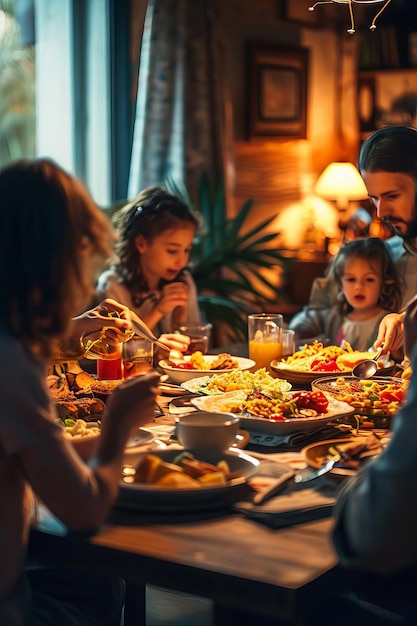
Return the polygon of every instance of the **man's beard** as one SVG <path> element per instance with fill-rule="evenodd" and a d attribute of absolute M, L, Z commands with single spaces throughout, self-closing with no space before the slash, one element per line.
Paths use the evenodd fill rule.
<path fill-rule="evenodd" d="M 398 231 L 395 226 L 395 223 L 391 223 L 389 216 L 382 219 L 383 223 L 388 226 L 388 227 L 394 235 L 400 236 L 400 237 L 409 241 L 414 241 L 417 237 L 417 216 L 415 216 L 408 222 L 401 220 L 401 223 L 406 224 L 406 232 L 404 233 Z"/>

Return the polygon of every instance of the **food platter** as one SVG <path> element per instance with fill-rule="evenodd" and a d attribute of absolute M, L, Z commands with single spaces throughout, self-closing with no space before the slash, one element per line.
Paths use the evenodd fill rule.
<path fill-rule="evenodd" d="M 217 395 L 224 392 L 216 390 L 211 391 L 206 388 L 212 377 L 203 376 L 202 377 L 193 379 L 189 381 L 184 382 L 181 386 L 186 389 L 190 393 L 196 394 L 211 395 Z M 291 389 L 291 385 L 287 380 L 282 380 L 281 383 L 278 383 L 278 379 L 273 378 L 272 381 L 283 391 L 288 391 Z"/>
<path fill-rule="evenodd" d="M 374 428 L 389 428 L 392 417 L 396 414 L 405 394 L 409 381 L 400 378 L 390 377 L 379 377 L 375 376 L 366 380 L 359 380 L 352 376 L 333 377 L 315 379 L 312 383 L 312 388 L 323 392 L 329 397 L 349 402 L 354 409 L 354 415 L 359 417 L 360 422 L 372 420 Z M 384 393 L 396 393 L 399 399 L 389 398 L 384 398 Z M 357 425 L 354 418 L 352 424 Z"/>
<path fill-rule="evenodd" d="M 297 417 L 285 419 L 284 421 L 276 421 L 252 415 L 240 414 L 241 423 L 241 427 L 246 430 L 273 435 L 285 435 L 318 428 L 330 421 L 335 421 L 344 416 L 353 414 L 354 410 L 349 404 L 330 398 L 328 409 L 325 413 L 312 417 Z M 236 402 L 246 399 L 246 394 L 243 390 L 216 395 L 195 397 L 191 399 L 191 403 L 200 410 L 216 412 L 231 412 L 227 407 L 231 401 Z"/>
<path fill-rule="evenodd" d="M 231 355 L 231 359 L 237 362 L 237 368 L 200 370 L 196 369 L 182 369 L 174 367 L 165 359 L 159 361 L 158 365 L 169 377 L 169 379 L 177 383 L 183 383 L 195 378 L 205 376 L 209 377 L 217 374 L 226 373 L 237 369 L 248 370 L 255 366 L 255 361 L 250 359 Z M 211 363 L 215 361 L 219 358 L 219 355 L 211 355 L 205 354 L 204 359 L 207 363 Z M 185 355 L 184 359 L 187 364 L 190 361 L 191 355 Z"/>
<path fill-rule="evenodd" d="M 328 378 L 335 377 L 336 372 L 302 371 L 298 371 L 286 366 L 286 364 L 276 359 L 271 362 L 270 367 L 279 377 L 284 378 L 290 383 L 300 385 L 308 385 L 318 378 Z M 391 360 L 384 368 L 378 369 L 378 376 L 389 376 L 395 370 L 395 362 Z M 349 370 L 344 372 L 340 372 L 339 376 L 350 376 Z"/>
<path fill-rule="evenodd" d="M 200 460 L 215 464 L 221 460 L 226 460 L 232 472 L 237 474 L 240 478 L 225 485 L 216 485 L 192 489 L 170 489 L 142 483 L 127 484 L 121 481 L 116 507 L 131 510 L 141 513 L 163 513 L 176 514 L 193 511 L 224 509 L 248 494 L 246 481 L 256 473 L 259 466 L 258 460 L 240 451 L 236 450 L 225 453 L 218 453 L 207 451 L 192 452 Z M 178 454 L 178 450 L 169 449 L 151 452 L 161 457 L 163 461 L 172 462 Z"/>

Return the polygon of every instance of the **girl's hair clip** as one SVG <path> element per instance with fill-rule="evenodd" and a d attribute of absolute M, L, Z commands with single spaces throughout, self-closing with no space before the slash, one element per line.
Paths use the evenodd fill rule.
<path fill-rule="evenodd" d="M 142 213 L 143 209 L 144 208 L 140 205 L 141 206 L 137 206 L 136 208 L 135 215 L 134 213 L 135 218 Z"/>

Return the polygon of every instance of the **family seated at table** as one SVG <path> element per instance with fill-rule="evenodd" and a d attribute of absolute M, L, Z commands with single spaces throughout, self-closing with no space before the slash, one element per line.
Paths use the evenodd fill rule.
<path fill-rule="evenodd" d="M 41 159 L 30 162 L 16 162 L 0 171 L 0 189 L 3 243 L 0 253 L 0 265 L 3 269 L 1 306 L 3 361 L 0 443 L 3 453 L 0 480 L 4 515 L 0 516 L 1 541 L 0 616 L 1 624 L 45 624 L 46 614 L 54 623 L 81 624 L 87 611 L 103 625 L 116 626 L 120 618 L 124 590 L 119 581 L 108 579 L 104 598 L 97 579 L 91 578 L 91 592 L 84 587 L 82 599 L 75 591 L 68 599 L 69 578 L 73 577 L 76 590 L 77 572 L 67 571 L 60 581 L 57 572 L 43 568 L 42 581 L 33 574 L 39 564 L 31 563 L 30 574 L 25 562 L 34 493 L 72 532 L 93 532 L 104 521 L 117 496 L 125 445 L 130 433 L 153 418 L 159 378 L 156 372 L 126 380 L 113 391 L 106 405 L 97 451 L 87 464 L 82 461 L 55 421 L 55 410 L 44 381 L 48 360 L 62 337 L 102 326 L 101 316 L 89 311 L 78 316 L 91 296 L 96 272 L 112 251 L 114 232 L 81 183 L 50 161 Z M 394 423 L 392 439 L 385 451 L 344 486 L 335 510 L 336 525 L 334 539 L 342 565 L 388 576 L 412 569 L 417 561 L 415 531 L 417 512 L 415 488 L 417 481 L 416 429 L 417 373 L 413 373 L 407 398 Z M 360 170 L 378 213 L 404 237 L 404 256 L 413 257 L 416 234 L 417 131 L 403 127 L 392 127 L 375 132 L 362 146 L 359 161 Z M 402 322 L 405 326 L 405 353 L 412 359 L 413 371 L 417 369 L 417 354 L 413 349 L 416 337 L 416 304 L 401 313 L 391 313 L 382 319 L 375 343 L 394 353 L 402 346 Z M 174 280 L 186 262 L 197 223 L 186 217 L 187 226 L 173 229 L 179 237 L 165 242 L 167 256 L 180 257 L 164 278 Z M 183 288 L 177 284 L 173 290 L 162 288 L 162 300 L 172 303 L 158 312 L 158 320 L 178 306 L 183 311 L 188 301 Z M 402 623 L 413 623 L 416 603 L 408 596 L 393 608 L 401 614 Z M 129 309 L 115 302 L 120 317 L 106 319 L 106 326 L 130 327 Z M 149 271 L 147 289 L 155 289 L 161 277 L 148 260 L 144 266 Z M 375 317 L 393 305 L 384 290 L 384 299 L 372 305 Z M 135 242 L 143 255 L 153 244 L 137 233 Z M 388 263 L 381 272 L 377 263 L 367 263 L 385 286 Z M 368 619 L 367 608 L 358 602 L 352 609 L 353 615 Z M 130 216 L 133 222 L 147 211 L 140 204 Z M 351 623 L 348 611 L 337 615 L 337 624 Z M 345 260 L 344 272 L 363 273 L 363 262 L 354 272 Z M 387 623 L 374 614 L 366 623 Z M 346 296 L 349 287 L 344 284 L 342 273 L 341 284 Z"/>

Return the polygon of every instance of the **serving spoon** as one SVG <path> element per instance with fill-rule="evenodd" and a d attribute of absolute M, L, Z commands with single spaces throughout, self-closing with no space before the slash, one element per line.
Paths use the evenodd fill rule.
<path fill-rule="evenodd" d="M 145 322 L 138 316 L 131 310 L 131 316 L 132 326 L 137 334 L 144 337 L 156 345 L 160 348 L 168 352 L 168 361 L 174 364 L 178 364 L 184 362 L 184 357 L 183 353 L 175 349 L 171 349 L 166 345 L 159 341 L 153 332 Z"/>
<path fill-rule="evenodd" d="M 382 353 L 383 347 L 383 343 L 375 354 L 373 359 L 365 360 L 355 366 L 352 371 L 352 375 L 357 378 L 362 379 L 367 379 L 372 377 L 376 372 L 378 368 L 377 360 L 379 359 Z"/>

